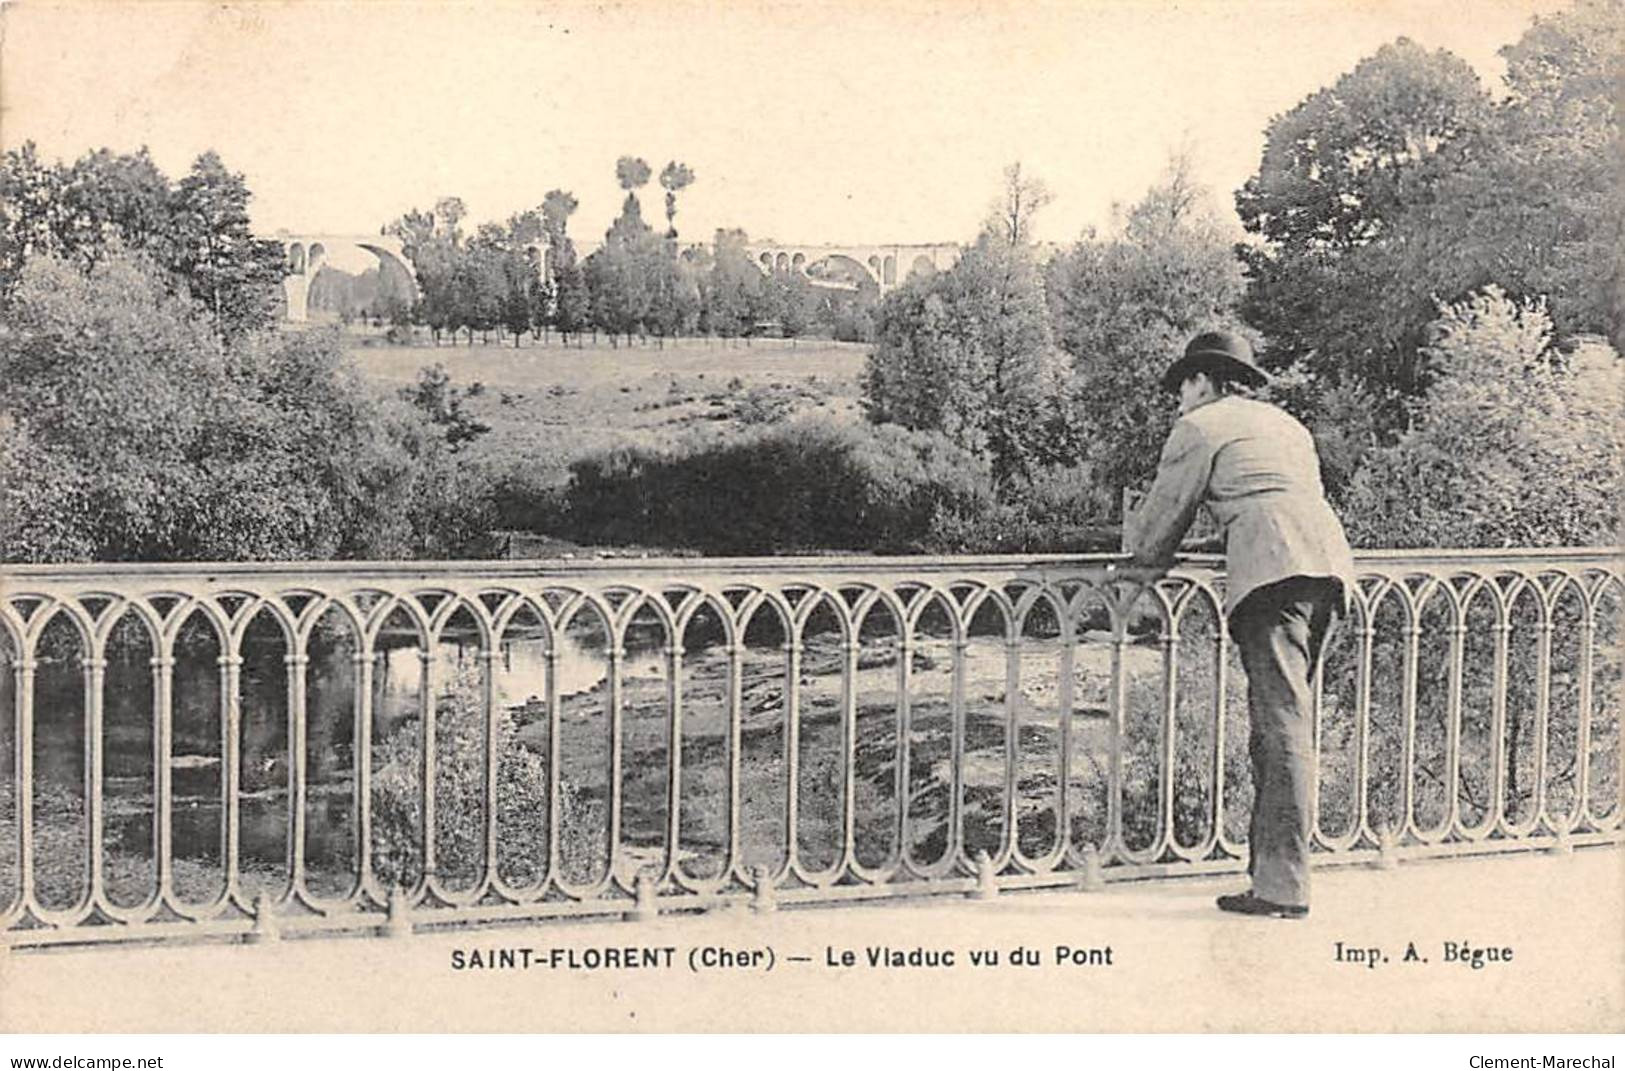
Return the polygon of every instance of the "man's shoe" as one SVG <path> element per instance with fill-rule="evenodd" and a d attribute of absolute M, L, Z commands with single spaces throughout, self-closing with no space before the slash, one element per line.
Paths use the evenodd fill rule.
<path fill-rule="evenodd" d="M 1260 898 L 1250 891 L 1240 894 L 1221 895 L 1217 899 L 1217 906 L 1223 911 L 1242 914 L 1280 918 L 1299 919 L 1307 917 L 1309 910 L 1308 905 L 1294 905 L 1280 904 Z"/>

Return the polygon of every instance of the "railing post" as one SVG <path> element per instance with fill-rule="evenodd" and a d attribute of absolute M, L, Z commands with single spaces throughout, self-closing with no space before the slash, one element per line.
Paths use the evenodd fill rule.
<path fill-rule="evenodd" d="M 1464 690 L 1464 674 L 1467 627 L 1464 607 L 1458 606 L 1453 609 L 1458 618 L 1450 629 L 1450 645 L 1447 698 L 1447 723 L 1446 758 L 1447 768 L 1446 789 L 1448 796 L 1448 819 L 1447 828 L 1459 834 L 1463 832 L 1460 803 L 1461 771 L 1461 727 Z"/>
<path fill-rule="evenodd" d="M 296 632 L 295 639 L 296 649 L 285 657 L 288 683 L 288 796 L 290 813 L 288 827 L 288 861 L 290 877 L 289 887 L 291 895 L 304 891 L 306 884 L 306 863 L 305 858 L 308 803 L 307 691 L 306 687 L 309 658 L 306 652 L 306 636 Z"/>
<path fill-rule="evenodd" d="M 726 649 L 728 660 L 728 710 L 729 714 L 728 771 L 727 855 L 722 874 L 737 870 L 743 855 L 741 836 L 742 786 L 741 777 L 743 661 L 745 649 L 742 632 Z"/>
<path fill-rule="evenodd" d="M 623 800 L 622 771 L 624 724 L 624 701 L 622 676 L 626 651 L 621 630 L 616 628 L 611 638 L 608 653 L 608 678 L 606 683 L 610 734 L 609 809 L 607 818 L 606 873 L 613 879 L 617 857 L 620 850 Z"/>
<path fill-rule="evenodd" d="M 665 649 L 667 676 L 668 731 L 669 745 L 667 769 L 667 818 L 666 835 L 668 872 L 677 871 L 680 856 L 682 799 L 681 787 L 682 765 L 683 697 L 681 677 L 683 669 L 683 649 L 679 640 L 674 639 Z"/>
<path fill-rule="evenodd" d="M 1421 637 L 1420 606 L 1411 604 L 1407 609 L 1410 619 L 1406 629 L 1406 643 L 1403 660 L 1401 706 L 1401 729 L 1403 736 L 1400 769 L 1400 794 L 1398 820 L 1400 831 L 1415 828 L 1415 808 L 1414 791 L 1418 682 Z"/>
<path fill-rule="evenodd" d="M 254 919 L 253 926 L 247 937 L 247 942 L 254 944 L 275 942 L 282 936 L 274 900 L 269 893 L 261 892 L 254 899 Z"/>
<path fill-rule="evenodd" d="M 1391 823 L 1385 822 L 1378 834 L 1378 854 L 1375 867 L 1382 870 L 1396 870 L 1400 864 L 1399 836 Z"/>
<path fill-rule="evenodd" d="M 422 742 L 420 795 L 422 824 L 421 841 L 422 883 L 427 890 L 436 888 L 437 830 L 436 803 L 437 736 L 436 729 L 438 708 L 437 679 L 434 649 L 419 649 L 420 667 L 420 703 Z M 433 644 L 433 639 L 424 641 Z"/>
<path fill-rule="evenodd" d="M 1094 845 L 1086 845 L 1081 854 L 1082 858 L 1079 874 L 1079 885 L 1086 891 L 1100 891 L 1104 886 L 1103 868 L 1100 853 Z"/>
<path fill-rule="evenodd" d="M 241 704 L 240 691 L 242 659 L 237 650 L 237 641 L 231 641 L 231 647 L 217 659 L 221 675 L 220 714 L 223 807 L 222 812 L 222 841 L 224 845 L 224 863 L 227 898 L 245 907 L 241 886 L 240 786 L 241 772 Z"/>
<path fill-rule="evenodd" d="M 153 682 L 155 730 L 153 743 L 154 753 L 156 824 L 154 851 L 157 875 L 157 895 L 160 902 L 173 895 L 173 827 L 172 822 L 173 800 L 173 675 L 174 659 L 167 651 L 150 659 Z"/>
<path fill-rule="evenodd" d="M 1002 831 L 1001 852 L 1006 846 L 1019 848 L 1016 816 L 1017 808 L 1018 774 L 1021 756 L 1019 714 L 1021 694 L 1021 665 L 1022 643 L 1020 636 L 1012 631 L 1006 635 L 1004 645 L 1005 678 L 1004 687 L 1004 730 L 1006 742 L 1003 783 L 1001 787 L 1002 805 L 1006 829 Z M 957 781 L 962 784 L 962 772 L 965 758 L 962 739 L 955 742 L 960 745 L 954 756 L 954 766 Z M 956 666 L 961 667 L 955 676 L 962 678 L 966 643 L 962 640 L 955 652 Z M 963 679 L 956 679 L 956 692 L 963 699 Z M 962 712 L 962 700 L 959 705 Z"/>
<path fill-rule="evenodd" d="M 1080 624 L 1073 609 L 1063 603 L 1065 615 L 1060 634 L 1061 647 L 1058 662 L 1059 683 L 1057 701 L 1060 723 L 1059 730 L 1058 783 L 1056 796 L 1057 818 L 1057 857 L 1065 859 L 1071 844 L 1071 788 L 1074 741 L 1072 727 L 1075 715 L 1076 693 L 1075 681 L 1076 651 Z M 1010 817 L 1012 841 L 1017 841 L 1019 829 L 1014 813 Z"/>
<path fill-rule="evenodd" d="M 997 875 L 995 864 L 986 850 L 981 850 L 977 854 L 975 861 L 976 868 L 977 884 L 972 897 L 979 900 L 988 900 L 996 898 L 998 894 Z"/>
<path fill-rule="evenodd" d="M 1554 625 L 1552 618 L 1554 607 L 1543 597 L 1539 603 L 1542 616 L 1537 635 L 1536 728 L 1534 766 L 1535 783 L 1532 789 L 1532 806 L 1529 830 L 1534 833 L 1544 821 L 1555 830 L 1558 823 L 1547 821 L 1546 800 L 1550 698 L 1551 650 Z"/>
<path fill-rule="evenodd" d="M 1371 725 L 1371 676 L 1376 628 L 1373 616 L 1364 620 L 1359 635 L 1359 647 L 1357 677 L 1356 726 L 1357 745 L 1355 771 L 1356 775 L 1354 820 L 1353 827 L 1357 834 L 1362 827 L 1371 829 L 1369 782 Z M 1380 599 L 1374 599 L 1372 605 L 1377 606 Z"/>
<path fill-rule="evenodd" d="M 1498 607 L 1499 619 L 1495 627 L 1492 704 L 1491 749 L 1492 760 L 1491 799 L 1486 828 L 1492 830 L 1505 824 L 1507 815 L 1506 800 L 1507 783 L 1506 766 L 1508 755 L 1506 747 L 1508 659 L 1512 626 L 1510 620 L 1511 602 Z"/>
<path fill-rule="evenodd" d="M 375 656 L 371 639 L 363 630 L 358 649 L 353 655 L 355 698 L 354 702 L 355 722 L 353 731 L 354 749 L 355 803 L 354 814 L 357 842 L 357 890 L 376 899 L 375 880 L 372 870 L 372 801 L 371 797 L 373 696 Z"/>
<path fill-rule="evenodd" d="M 1163 689 L 1162 738 L 1159 750 L 1159 779 L 1160 842 L 1152 849 L 1157 853 L 1177 843 L 1174 810 L 1175 793 L 1178 695 L 1178 659 L 1181 639 L 1178 626 L 1171 612 L 1166 610 L 1165 627 L 1158 640 L 1163 654 Z"/>
<path fill-rule="evenodd" d="M 635 880 L 635 899 L 633 909 L 624 914 L 629 921 L 647 921 L 658 917 L 659 911 L 656 880 L 649 867 L 644 867 L 639 871 Z"/>
<path fill-rule="evenodd" d="M 842 722 L 843 726 L 842 785 L 842 867 L 850 868 L 856 864 L 856 770 L 858 666 L 861 647 L 855 623 L 847 619 L 849 639 L 843 646 Z"/>
<path fill-rule="evenodd" d="M 387 910 L 387 917 L 382 929 L 384 935 L 393 938 L 403 938 L 412 936 L 414 932 L 411 916 L 411 910 L 405 890 L 398 880 L 392 886 L 388 895 Z"/>
<path fill-rule="evenodd" d="M 786 798 L 785 823 L 786 867 L 792 870 L 797 866 L 797 831 L 799 823 L 800 741 L 800 681 L 804 648 L 797 638 L 787 640 L 784 647 L 786 683 L 785 704 L 786 731 L 785 742 Z"/>
<path fill-rule="evenodd" d="M 487 888 L 494 886 L 498 878 L 498 821 L 500 752 L 499 725 L 502 712 L 496 696 L 496 673 L 501 654 L 494 647 L 494 637 L 493 646 L 483 651 L 481 656 L 482 668 L 481 700 L 483 708 L 486 736 L 484 782 L 485 813 L 484 817 L 485 873 L 482 884 Z"/>
<path fill-rule="evenodd" d="M 956 865 L 964 846 L 964 777 L 966 758 L 966 660 L 968 644 L 967 635 L 956 626 L 956 635 L 952 642 L 950 694 L 950 736 L 952 780 L 947 817 L 947 834 L 943 860 L 945 866 Z M 1005 843 L 1014 844 L 1014 812 L 1013 799 L 1014 769 L 1013 752 L 1006 748 L 1007 788 L 1004 808 L 1005 820 L 1010 829 Z M 968 621 L 963 628 L 968 630 Z"/>
<path fill-rule="evenodd" d="M 758 865 L 752 868 L 753 890 L 752 908 L 758 913 L 771 913 L 777 909 L 776 893 L 770 869 L 764 865 Z"/>
<path fill-rule="evenodd" d="M 548 882 L 556 887 L 560 886 L 561 848 L 561 834 L 560 827 L 562 810 L 561 789 L 560 732 L 561 728 L 559 668 L 559 637 L 551 623 L 548 628 L 548 646 L 544 653 L 545 669 L 545 687 L 548 723 L 548 759 L 547 763 L 548 795 L 548 856 L 547 879 L 541 888 L 544 892 Z"/>
<path fill-rule="evenodd" d="M 1574 819 L 1569 825 L 1569 832 L 1593 822 L 1590 807 L 1590 756 L 1593 713 L 1593 684 L 1595 620 L 1598 598 L 1585 608 L 1581 629 L 1580 656 L 1578 671 L 1579 686 L 1577 699 L 1579 718 L 1576 743 L 1577 757 L 1576 762 L 1578 791 Z M 1625 732 L 1621 732 L 1621 745 L 1625 747 Z M 1621 777 L 1621 789 L 1625 791 L 1625 777 Z M 1596 592 L 1600 596 L 1602 590 L 1600 585 Z M 1625 775 L 1625 762 L 1620 771 Z"/>
<path fill-rule="evenodd" d="M 1214 666 L 1213 753 L 1211 773 L 1213 787 L 1210 814 L 1211 831 L 1209 845 L 1221 845 L 1224 836 L 1225 748 L 1226 742 L 1225 719 L 1228 708 L 1228 632 L 1226 619 L 1221 605 L 1216 615 L 1213 644 Z M 1310 754 L 1309 817 L 1311 843 L 1318 824 L 1318 777 L 1319 763 L 1318 740 L 1320 709 L 1319 664 L 1312 668 L 1312 692 L 1310 730 Z"/>
<path fill-rule="evenodd" d="M 911 798 L 912 729 L 913 725 L 911 688 L 914 645 L 906 621 L 898 620 L 896 688 L 895 735 L 897 761 L 894 768 L 894 798 L 897 802 L 897 822 L 895 828 L 897 857 L 905 867 L 912 861 L 909 845 L 909 817 Z"/>
<path fill-rule="evenodd" d="M 98 904 L 104 902 L 106 895 L 104 888 L 105 812 L 103 772 L 104 689 L 106 672 L 105 641 L 97 635 L 93 640 L 92 653 L 82 664 L 84 678 L 86 723 L 85 758 L 86 814 L 88 830 L 87 902 Z"/>
<path fill-rule="evenodd" d="M 1109 728 L 1108 741 L 1107 826 L 1104 843 L 1106 852 L 1126 852 L 1126 840 L 1124 835 L 1123 788 L 1125 753 L 1127 690 L 1126 650 L 1128 646 L 1129 615 L 1132 611 L 1132 602 L 1127 606 L 1119 604 L 1114 623 L 1108 701 Z"/>
<path fill-rule="evenodd" d="M 33 711 L 34 687 L 37 665 L 31 648 L 25 648 L 14 665 L 16 732 L 14 741 L 16 778 L 15 791 L 17 821 L 16 836 L 19 875 L 18 908 L 22 909 L 34 900 L 35 884 L 33 825 Z"/>

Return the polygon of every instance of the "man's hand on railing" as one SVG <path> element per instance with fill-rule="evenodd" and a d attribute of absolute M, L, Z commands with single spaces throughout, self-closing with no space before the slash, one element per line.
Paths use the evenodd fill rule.
<path fill-rule="evenodd" d="M 1176 564 L 1172 562 L 1165 565 L 1152 565 L 1135 562 L 1130 556 L 1124 555 L 1122 560 L 1106 564 L 1107 578 L 1142 583 L 1149 583 L 1165 575 Z"/>
<path fill-rule="evenodd" d="M 1214 533 L 1202 536 L 1190 536 L 1181 542 L 1179 550 L 1181 555 L 1206 554 L 1223 554 L 1225 550 L 1225 536 L 1221 533 Z"/>

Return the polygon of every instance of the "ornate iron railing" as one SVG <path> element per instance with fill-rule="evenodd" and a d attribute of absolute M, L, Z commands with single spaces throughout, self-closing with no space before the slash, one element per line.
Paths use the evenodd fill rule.
<path fill-rule="evenodd" d="M 966 893 L 1239 869 L 1250 800 L 1244 682 L 1221 622 L 1223 578 L 1214 561 L 1193 559 L 1163 578 L 1137 576 L 1112 557 L 12 566 L 0 568 L 0 657 L 7 662 L 0 775 L 0 933 L 12 945 L 217 934 L 261 935 L 599 914 Z M 1625 581 L 1614 550 L 1362 553 L 1360 589 L 1317 680 L 1316 846 L 1321 864 L 1616 843 L 1621 837 L 1620 627 Z"/>

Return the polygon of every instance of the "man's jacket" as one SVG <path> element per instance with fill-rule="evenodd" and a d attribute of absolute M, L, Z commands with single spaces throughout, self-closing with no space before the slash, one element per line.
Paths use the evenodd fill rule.
<path fill-rule="evenodd" d="M 1313 438 L 1298 420 L 1271 404 L 1227 395 L 1192 410 L 1177 421 L 1163 449 L 1153 486 L 1132 518 L 1125 518 L 1124 543 L 1138 565 L 1167 566 L 1201 503 L 1206 503 L 1224 534 L 1227 560 L 1226 615 L 1230 614 L 1248 593 L 1266 584 L 1296 576 L 1337 578 L 1348 595 L 1354 584 L 1353 558 L 1340 522 L 1325 500 Z"/>

